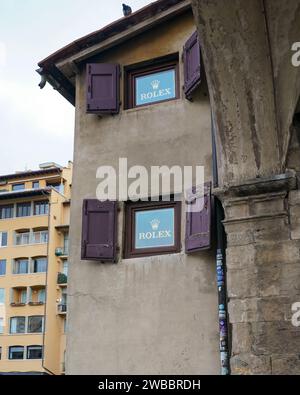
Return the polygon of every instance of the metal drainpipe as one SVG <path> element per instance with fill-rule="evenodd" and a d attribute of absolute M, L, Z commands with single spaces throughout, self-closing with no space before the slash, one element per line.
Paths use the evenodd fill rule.
<path fill-rule="evenodd" d="M 216 198 L 214 199 L 215 205 L 215 217 L 217 241 L 216 250 L 216 268 L 217 276 L 218 298 L 219 335 L 219 346 L 221 365 L 221 375 L 230 375 L 229 356 L 228 316 L 227 303 L 226 271 L 226 259 L 225 255 L 226 245 L 226 237 L 223 224 L 224 214 L 221 202 Z M 214 187 L 218 187 L 218 176 L 217 157 L 215 135 L 214 120 L 212 115 L 211 117 L 212 131 L 212 146 L 213 168 L 213 181 Z"/>

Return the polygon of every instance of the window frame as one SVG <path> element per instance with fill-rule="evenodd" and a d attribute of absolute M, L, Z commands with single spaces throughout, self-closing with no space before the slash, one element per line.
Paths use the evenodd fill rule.
<path fill-rule="evenodd" d="M 24 316 L 13 316 L 15 317 L 10 317 L 9 327 L 9 331 L 10 335 L 17 335 L 22 334 L 22 335 L 26 334 L 26 317 Z M 14 319 L 24 319 L 24 331 L 20 332 L 17 331 L 18 326 L 18 322 L 17 321 L 16 328 L 16 332 L 12 332 L 12 320 Z"/>
<path fill-rule="evenodd" d="M 13 262 L 13 275 L 25 275 L 30 274 L 30 259 L 28 258 L 15 258 Z M 20 261 L 27 261 L 27 270 L 26 272 L 18 273 L 16 269 L 18 263 L 19 265 Z"/>
<path fill-rule="evenodd" d="M 32 216 L 32 206 L 31 202 L 30 202 L 26 201 L 28 202 L 24 202 L 18 203 L 16 205 L 16 218 L 24 218 Z M 29 214 L 27 215 L 23 215 L 24 214 L 23 211 L 26 207 L 26 211 L 29 207 Z M 22 215 L 20 215 L 19 214 L 19 208 L 22 208 Z"/>
<path fill-rule="evenodd" d="M 125 260 L 126 259 L 145 257 L 177 253 L 181 252 L 181 201 L 164 201 L 160 200 L 155 202 L 151 201 L 143 202 L 144 201 L 134 202 L 126 202 L 125 207 L 125 231 L 123 251 Z M 135 248 L 135 214 L 137 211 L 141 211 L 165 209 L 166 208 L 174 208 L 174 246 L 152 247 L 140 249 Z"/>
<path fill-rule="evenodd" d="M 43 358 L 43 346 L 41 345 L 30 345 L 26 347 L 26 359 L 29 360 L 42 360 Z M 36 349 L 39 348 L 41 352 L 41 357 L 39 358 L 29 358 L 29 353 L 33 347 L 34 348 Z"/>
<path fill-rule="evenodd" d="M 9 346 L 8 353 L 8 359 L 11 360 L 24 360 L 25 352 L 25 347 L 20 345 L 15 345 L 17 346 Z M 21 358 L 11 358 L 11 352 L 13 348 L 23 349 L 23 357 Z"/>
<path fill-rule="evenodd" d="M 146 106 L 153 105 L 180 99 L 180 81 L 179 58 L 178 53 L 165 57 L 151 60 L 145 63 L 125 67 L 125 75 L 124 94 L 125 110 L 141 108 Z M 165 99 L 159 100 L 151 103 L 147 103 L 139 105 L 136 104 L 136 86 L 135 82 L 138 77 L 146 76 L 160 72 L 170 70 L 175 69 L 175 98 Z"/>
<path fill-rule="evenodd" d="M 45 216 L 49 214 L 49 210 L 50 206 L 49 204 L 49 200 L 42 200 L 40 201 L 35 201 L 33 207 L 33 215 L 36 216 Z M 42 210 L 41 210 L 41 206 L 44 209 Z M 42 214 L 41 211 L 42 211 L 44 212 Z M 39 212 L 37 212 L 38 210 Z"/>
<path fill-rule="evenodd" d="M 45 316 L 41 315 L 35 315 L 31 316 L 28 316 L 27 325 L 27 333 L 30 334 L 39 334 L 44 333 L 44 328 Z M 31 331 L 30 328 L 30 320 L 33 318 L 41 318 L 42 322 L 42 327 L 41 331 L 37 332 L 35 331 Z"/>
<path fill-rule="evenodd" d="M 1 205 L 0 208 L 0 220 L 3 220 L 10 219 L 14 218 L 14 204 L 9 204 L 5 205 Z M 7 213 L 9 209 L 10 216 L 7 216 Z M 6 215 L 3 215 L 4 214 Z"/>
<path fill-rule="evenodd" d="M 0 231 L 0 248 L 7 248 L 8 246 L 8 232 L 6 231 Z M 3 235 L 6 235 L 6 239 L 5 237 L 6 242 L 7 243 L 3 244 L 3 239 L 4 239 Z"/>
<path fill-rule="evenodd" d="M 0 259 L 0 268 L 1 270 L 1 267 L 4 267 L 4 272 L 2 275 L 0 270 L 0 276 L 1 277 L 2 277 L 6 276 L 7 264 L 7 260 L 5 259 Z"/>
<path fill-rule="evenodd" d="M 17 184 L 13 184 L 12 187 L 12 191 L 16 191 L 25 190 L 25 183 L 15 183 Z M 23 186 L 20 188 L 18 187 Z"/>

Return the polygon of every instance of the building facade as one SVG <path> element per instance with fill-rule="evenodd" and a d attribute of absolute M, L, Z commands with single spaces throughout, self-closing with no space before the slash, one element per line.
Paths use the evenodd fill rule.
<path fill-rule="evenodd" d="M 159 0 L 146 7 L 70 44 L 39 63 L 39 74 L 76 107 L 74 178 L 74 196 L 71 214 L 71 261 L 69 305 L 70 321 L 67 354 L 67 373 L 116 374 L 200 374 L 228 374 L 299 374 L 300 325 L 293 318 L 300 300 L 299 213 L 299 126 L 300 68 L 294 67 L 291 61 L 293 43 L 299 41 L 299 1 L 243 1 Z M 206 186 L 212 184 L 215 205 L 204 192 L 204 209 L 191 216 L 185 213 L 190 201 L 182 194 L 178 206 L 171 198 L 166 205 L 158 201 L 149 205 L 144 200 L 150 196 L 144 191 L 138 203 L 127 195 L 116 202 L 99 203 L 96 199 L 103 166 L 118 168 L 119 158 L 128 158 L 128 167 L 142 165 L 149 173 L 151 166 L 204 166 Z M 157 234 L 169 236 L 156 245 Z M 82 337 L 89 321 L 89 338 Z M 216 210 L 209 216 L 209 201 Z M 227 272 L 224 266 L 224 248 L 226 248 Z M 222 242 L 224 225 L 227 245 Z M 207 225 L 216 220 L 216 229 Z M 167 192 L 176 193 L 171 186 Z M 197 49 L 201 42 L 201 56 Z M 174 230 L 170 233 L 166 224 Z"/>
<path fill-rule="evenodd" d="M 0 176 L 0 324 L 0 374 L 11 373 L 64 374 L 65 333 L 66 325 L 66 294 L 68 267 L 68 241 L 72 170 L 71 162 L 64 168 L 52 163 L 42 164 L 39 170 L 22 172 Z"/>

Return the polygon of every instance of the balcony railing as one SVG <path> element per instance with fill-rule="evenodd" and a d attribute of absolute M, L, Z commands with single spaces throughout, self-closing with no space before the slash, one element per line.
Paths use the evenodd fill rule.
<path fill-rule="evenodd" d="M 58 273 L 57 282 L 58 285 L 67 284 L 68 278 L 66 274 L 62 273 Z"/>
<path fill-rule="evenodd" d="M 67 312 L 67 304 L 59 304 L 58 307 L 58 314 L 66 314 Z"/>
<path fill-rule="evenodd" d="M 57 249 L 56 247 L 55 254 L 55 255 L 59 257 L 62 256 L 68 256 L 69 254 L 69 252 L 67 248 L 59 247 Z"/>

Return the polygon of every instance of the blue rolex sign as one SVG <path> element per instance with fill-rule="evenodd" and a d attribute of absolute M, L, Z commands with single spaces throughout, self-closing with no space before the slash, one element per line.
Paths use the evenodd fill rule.
<path fill-rule="evenodd" d="M 152 248 L 174 246 L 175 242 L 174 233 L 174 208 L 165 208 L 167 209 L 147 210 L 143 211 L 139 211 L 135 213 L 135 248 L 137 249 Z"/>
<path fill-rule="evenodd" d="M 138 77 L 136 79 L 136 105 L 141 105 L 166 100 L 174 99 L 176 96 L 175 69 L 159 72 L 144 76 Z"/>

